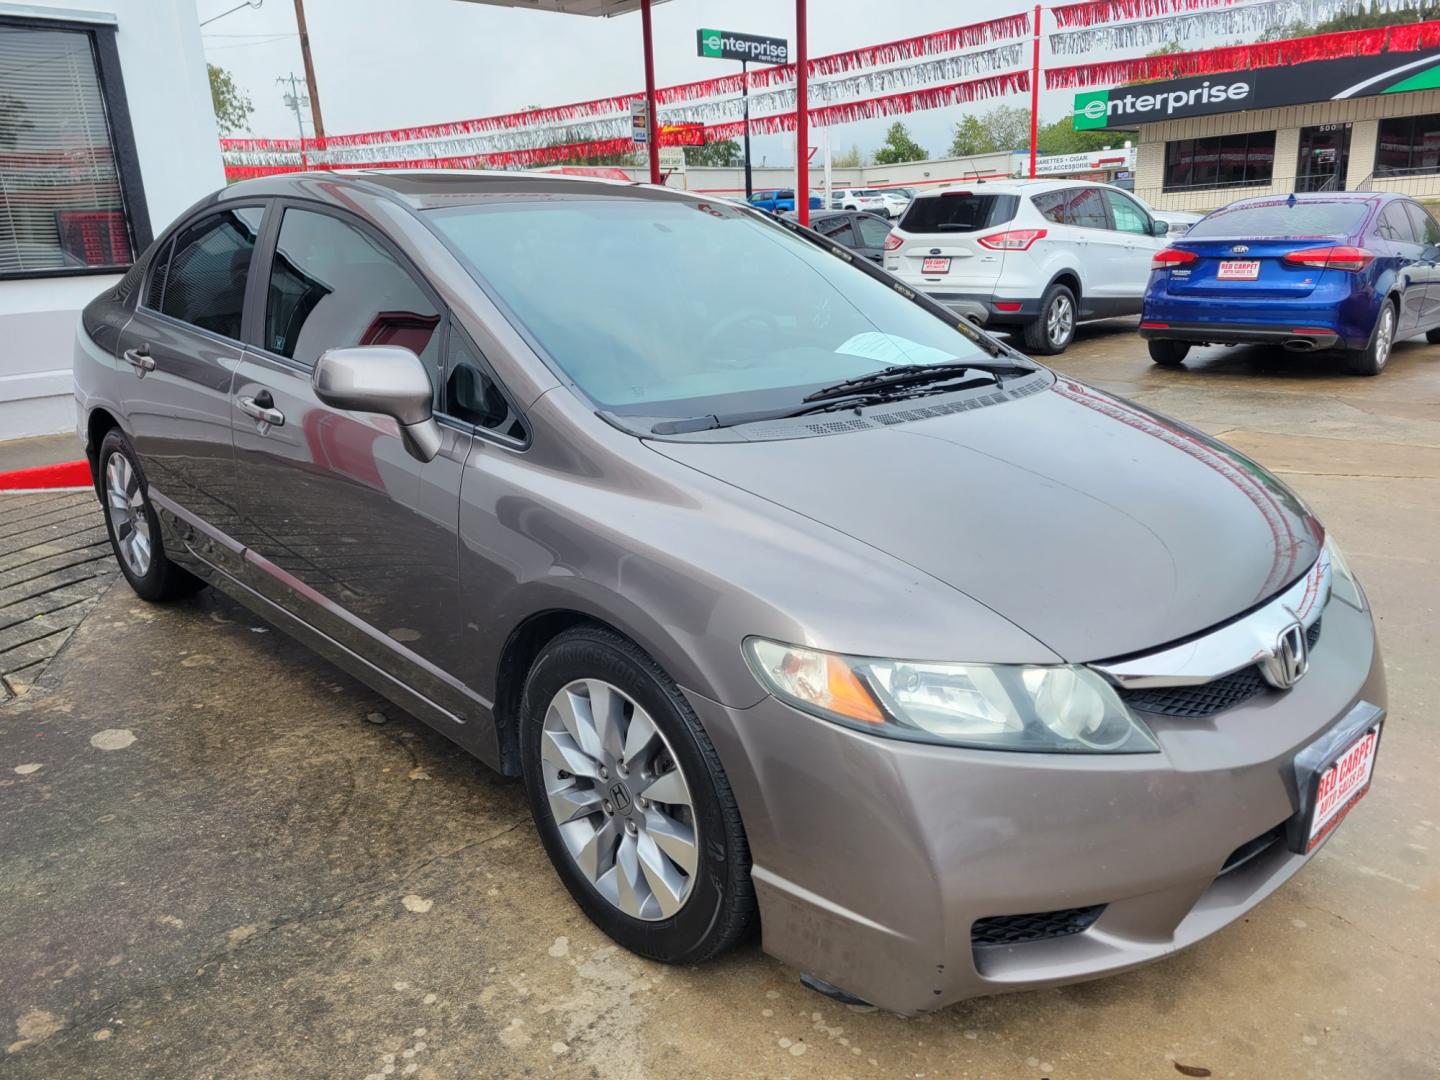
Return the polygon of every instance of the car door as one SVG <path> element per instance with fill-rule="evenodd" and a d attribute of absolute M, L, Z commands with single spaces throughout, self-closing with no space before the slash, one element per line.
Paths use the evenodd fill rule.
<path fill-rule="evenodd" d="M 1425 292 L 1417 323 L 1417 329 L 1430 329 L 1440 324 L 1440 224 L 1422 205 L 1407 200 L 1404 205 L 1421 249 L 1415 272 L 1425 278 Z"/>
<path fill-rule="evenodd" d="M 233 530 L 234 473 L 230 418 L 230 387 L 242 355 L 242 315 L 246 290 L 264 212 L 263 203 L 211 209 L 179 227 L 154 262 L 132 318 L 119 337 L 121 401 L 129 434 L 140 457 L 152 498 L 165 510 L 171 503 L 223 533 Z"/>
<path fill-rule="evenodd" d="M 1100 189 L 1095 187 L 1066 188 L 1065 228 L 1076 245 L 1082 282 L 1081 311 L 1085 316 L 1110 314 L 1125 294 L 1123 286 L 1117 279 L 1120 265 L 1127 255 L 1124 238 L 1112 229 L 1107 205 Z"/>
<path fill-rule="evenodd" d="M 1425 315 L 1427 290 L 1431 273 L 1424 260 L 1424 247 L 1418 242 L 1416 230 L 1402 202 L 1393 202 L 1383 208 L 1375 226 L 1378 254 L 1387 255 L 1395 260 L 1398 284 L 1400 288 L 1400 309 L 1397 330 L 1401 336 L 1415 331 L 1422 325 Z"/>
<path fill-rule="evenodd" d="M 820 235 L 851 250 L 858 244 L 850 213 L 841 212 L 812 218 L 811 228 Z"/>
<path fill-rule="evenodd" d="M 312 390 L 311 375 L 321 353 L 331 348 L 370 345 L 403 346 L 418 354 L 438 388 L 447 314 L 432 291 L 386 239 L 358 220 L 326 208 L 286 202 L 273 209 L 256 269 L 263 284 L 247 311 L 247 347 L 233 383 L 232 400 L 239 541 L 246 546 L 246 579 L 265 597 L 372 663 L 440 702 L 458 693 L 458 490 L 470 436 L 443 424 L 441 452 L 425 464 L 407 452 L 393 419 L 327 407 Z"/>
<path fill-rule="evenodd" d="M 1110 213 L 1112 231 L 1121 241 L 1120 246 L 1112 248 L 1115 260 L 1111 263 L 1116 275 L 1115 282 L 1119 299 L 1125 302 L 1123 313 L 1139 312 L 1149 280 L 1152 259 L 1164 244 L 1163 238 L 1155 237 L 1152 219 L 1136 201 L 1120 191 L 1102 188 Z"/>
<path fill-rule="evenodd" d="M 854 224 L 859 240 L 858 250 L 867 258 L 877 263 L 882 263 L 884 256 L 884 246 L 891 230 L 891 226 L 889 222 L 868 214 L 855 214 Z"/>

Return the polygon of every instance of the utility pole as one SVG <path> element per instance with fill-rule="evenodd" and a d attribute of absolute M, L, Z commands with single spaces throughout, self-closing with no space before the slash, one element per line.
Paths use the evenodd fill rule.
<path fill-rule="evenodd" d="M 305 135 L 302 111 L 311 101 L 298 89 L 301 79 L 292 72 L 289 76 L 277 77 L 276 83 L 283 86 L 288 85 L 290 91 L 282 96 L 286 107 L 294 112 L 299 132 L 301 165 L 303 170 L 308 170 L 308 160 L 305 148 Z"/>
<path fill-rule="evenodd" d="M 303 5 L 303 0 L 294 0 L 298 33 L 309 99 L 314 136 L 318 140 L 323 140 L 325 136 L 317 85 Z"/>

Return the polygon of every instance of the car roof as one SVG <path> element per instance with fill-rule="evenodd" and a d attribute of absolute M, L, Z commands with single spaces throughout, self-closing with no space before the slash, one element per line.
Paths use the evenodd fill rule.
<path fill-rule="evenodd" d="M 236 182 L 214 196 L 218 202 L 244 198 L 293 196 L 344 204 L 346 189 L 361 189 L 393 199 L 417 211 L 521 195 L 657 199 L 692 199 L 696 197 L 680 190 L 606 178 L 520 171 L 401 169 L 349 169 L 332 171 L 318 170 L 278 175 Z"/>
<path fill-rule="evenodd" d="M 1065 178 L 1051 179 L 1008 178 L 997 180 L 976 180 L 970 186 L 962 182 L 951 187 L 935 191 L 917 193 L 916 198 L 929 198 L 959 191 L 969 191 L 976 194 L 1034 194 L 1048 191 L 1081 187 L 1109 188 L 1113 186 L 1092 181 Z"/>

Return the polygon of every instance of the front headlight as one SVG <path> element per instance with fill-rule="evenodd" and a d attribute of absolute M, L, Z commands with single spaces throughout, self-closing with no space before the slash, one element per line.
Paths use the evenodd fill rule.
<path fill-rule="evenodd" d="M 1363 612 L 1367 606 L 1366 597 L 1340 549 L 1328 534 L 1325 543 L 1325 548 L 1330 558 L 1331 572 L 1331 594 Z"/>
<path fill-rule="evenodd" d="M 913 662 L 847 656 L 750 637 L 745 643 L 747 658 L 763 685 L 782 700 L 817 716 L 882 736 L 977 748 L 1034 752 L 1125 753 L 1159 752 L 1151 733 L 1132 715 L 1103 677 L 1087 668 L 1067 665 L 1041 666 Z"/>

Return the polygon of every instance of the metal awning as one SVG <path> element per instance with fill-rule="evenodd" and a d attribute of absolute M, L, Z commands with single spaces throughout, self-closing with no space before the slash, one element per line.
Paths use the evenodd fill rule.
<path fill-rule="evenodd" d="M 555 12 L 565 14 L 598 17 L 607 17 L 637 11 L 641 6 L 641 0 L 461 0 L 461 2 L 480 3 L 503 7 Z M 667 0 L 651 0 L 652 4 L 663 3 Z"/>

